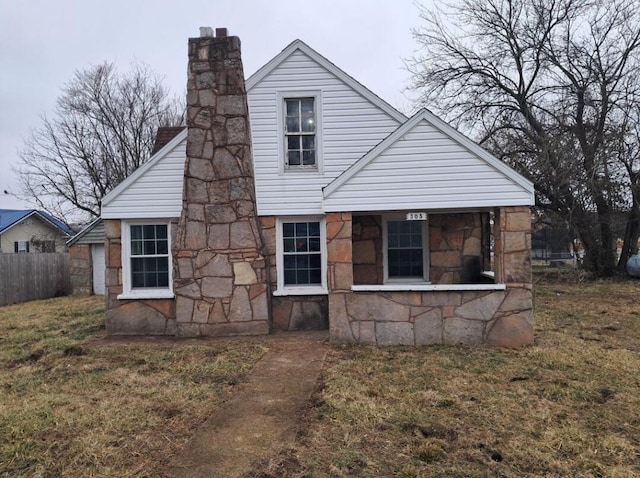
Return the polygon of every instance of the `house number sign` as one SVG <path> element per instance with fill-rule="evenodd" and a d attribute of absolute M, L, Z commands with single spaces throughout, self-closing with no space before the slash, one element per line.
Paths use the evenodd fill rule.
<path fill-rule="evenodd" d="M 425 212 L 408 212 L 406 216 L 406 221 L 417 220 L 422 221 L 427 220 L 427 213 Z"/>

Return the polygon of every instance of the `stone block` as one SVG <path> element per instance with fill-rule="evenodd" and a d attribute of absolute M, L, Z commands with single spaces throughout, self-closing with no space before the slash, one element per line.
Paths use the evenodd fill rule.
<path fill-rule="evenodd" d="M 352 248 L 351 239 L 337 239 L 337 238 L 328 243 L 328 262 L 333 262 L 352 263 Z"/>
<path fill-rule="evenodd" d="M 326 233 L 327 241 L 331 241 L 337 237 L 338 237 L 344 225 L 342 221 L 336 219 L 337 213 L 328 213 L 326 221 Z"/>
<path fill-rule="evenodd" d="M 251 264 L 247 262 L 233 262 L 234 285 L 250 285 L 255 284 L 258 282 L 256 273 Z"/>
<path fill-rule="evenodd" d="M 218 179 L 227 179 L 236 178 L 242 176 L 242 173 L 239 167 L 237 158 L 229 152 L 227 148 L 216 148 L 213 162 L 214 170 Z"/>
<path fill-rule="evenodd" d="M 250 299 L 253 320 L 263 320 L 268 322 L 270 317 L 269 310 L 269 305 L 268 298 L 266 292 Z"/>
<path fill-rule="evenodd" d="M 210 298 L 223 298 L 231 296 L 233 289 L 233 279 L 226 277 L 204 277 L 201 284 L 202 296 Z"/>
<path fill-rule="evenodd" d="M 205 206 L 205 214 L 206 222 L 211 223 L 216 223 L 221 224 L 226 223 L 230 223 L 234 222 L 237 218 L 236 213 L 233 207 L 229 204 L 212 204 Z"/>
<path fill-rule="evenodd" d="M 504 277 L 501 279 L 507 283 L 529 283 L 532 281 L 530 257 L 528 253 L 511 253 L 502 255 L 502 269 Z"/>
<path fill-rule="evenodd" d="M 174 299 L 149 299 L 142 302 L 148 306 L 153 308 L 165 317 L 167 318 L 174 317 L 175 313 L 175 303 Z"/>
<path fill-rule="evenodd" d="M 105 238 L 110 239 L 121 238 L 121 224 L 120 220 L 104 220 Z"/>
<path fill-rule="evenodd" d="M 194 305 L 194 300 L 190 298 L 182 296 L 177 296 L 175 300 L 176 300 L 176 320 L 183 323 L 192 321 Z"/>
<path fill-rule="evenodd" d="M 359 333 L 357 339 L 359 343 L 376 343 L 375 325 L 376 323 L 372 321 L 359 321 Z"/>
<path fill-rule="evenodd" d="M 190 258 L 178 258 L 177 263 L 177 270 L 179 278 L 188 278 L 193 276 L 193 272 L 192 261 Z"/>
<path fill-rule="evenodd" d="M 527 237 L 525 232 L 516 231 L 518 232 L 505 232 L 503 235 L 503 252 L 508 253 L 518 251 L 528 251 L 529 249 L 527 246 Z"/>
<path fill-rule="evenodd" d="M 464 244 L 462 251 L 463 255 L 468 256 L 480 256 L 482 251 L 482 247 L 480 238 L 471 236 L 465 239 Z"/>
<path fill-rule="evenodd" d="M 212 164 L 210 159 L 194 158 L 189 158 L 188 171 L 188 175 L 193 178 L 198 178 L 205 181 L 210 181 L 214 179 L 214 172 Z"/>
<path fill-rule="evenodd" d="M 197 251 L 206 248 L 207 242 L 206 225 L 202 222 L 192 221 L 188 221 L 185 226 L 184 233 L 184 244 L 186 248 L 193 251 Z"/>
<path fill-rule="evenodd" d="M 456 344 L 481 344 L 483 341 L 485 326 L 484 322 L 476 320 L 471 320 L 455 317 L 444 318 L 443 331 L 443 343 L 455 345 Z"/>
<path fill-rule="evenodd" d="M 179 283 L 176 283 L 177 286 L 175 291 L 177 296 L 182 296 L 194 299 L 200 298 L 201 296 L 200 284 L 196 281 L 186 279 L 186 283 L 180 286 Z"/>
<path fill-rule="evenodd" d="M 345 294 L 329 294 L 329 325 L 330 341 L 336 343 L 351 343 L 356 342 L 347 313 L 345 300 L 346 300 Z"/>
<path fill-rule="evenodd" d="M 222 302 L 219 300 L 215 300 L 211 306 L 209 312 L 208 323 L 218 323 L 227 322 L 227 319 Z"/>
<path fill-rule="evenodd" d="M 184 338 L 192 338 L 201 336 L 200 328 L 200 324 L 188 323 L 182 323 L 178 322 L 176 325 L 176 336 Z"/>
<path fill-rule="evenodd" d="M 228 318 L 230 322 L 243 321 L 247 321 L 252 319 L 252 311 L 247 289 L 241 286 L 237 286 L 233 288 Z"/>
<path fill-rule="evenodd" d="M 443 235 L 447 244 L 447 249 L 451 251 L 459 251 L 462 249 L 464 238 L 464 230 L 454 230 L 456 231 L 447 232 Z"/>
<path fill-rule="evenodd" d="M 495 291 L 488 295 L 468 301 L 455 308 L 455 315 L 464 319 L 471 319 L 475 320 L 488 321 L 494 318 L 505 296 L 504 291 Z"/>
<path fill-rule="evenodd" d="M 532 294 L 531 290 L 520 288 L 510 288 L 506 290 L 506 296 L 500 308 L 500 312 L 509 312 L 525 310 L 531 310 L 533 307 Z"/>
<path fill-rule="evenodd" d="M 202 336 L 226 336 L 249 335 L 265 335 L 270 333 L 269 325 L 268 321 L 248 321 L 246 322 L 232 322 L 213 324 L 205 324 L 200 326 L 200 332 Z"/>
<path fill-rule="evenodd" d="M 213 90 L 206 89 L 204 90 L 197 91 L 198 95 L 198 99 L 200 106 L 206 107 L 215 105 L 215 98 L 216 100 L 215 94 Z"/>
<path fill-rule="evenodd" d="M 246 144 L 248 140 L 248 134 L 246 124 L 246 119 L 243 117 L 237 117 L 233 118 L 229 118 L 226 125 L 228 134 L 228 144 Z"/>
<path fill-rule="evenodd" d="M 278 330 L 282 330 L 286 331 L 289 330 L 289 326 L 291 314 L 293 306 L 293 302 L 289 299 L 281 298 L 274 298 L 272 305 L 272 311 L 273 327 Z"/>
<path fill-rule="evenodd" d="M 533 326 L 527 319 L 527 317 L 519 314 L 514 314 L 497 319 L 489 331 L 487 341 L 488 345 L 503 347 L 516 348 L 533 343 L 534 337 L 534 330 Z"/>
<path fill-rule="evenodd" d="M 146 305 L 139 301 L 131 301 L 120 306 L 106 311 L 105 318 L 105 322 L 106 330 L 109 335 L 164 335 L 166 332 L 166 317 L 154 309 Z"/>
<path fill-rule="evenodd" d="M 201 301 L 203 300 L 195 301 L 195 304 L 192 318 L 192 322 L 197 323 L 206 323 L 209 321 L 209 317 L 211 305 L 207 302 Z"/>
<path fill-rule="evenodd" d="M 316 301 L 298 300 L 293 305 L 291 315 L 291 320 L 289 324 L 289 330 L 324 330 L 328 329 L 329 320 L 327 315 L 326 304 Z"/>
<path fill-rule="evenodd" d="M 415 345 L 414 332 L 413 324 L 406 322 L 375 322 L 376 340 L 378 345 Z"/>
<path fill-rule="evenodd" d="M 450 306 L 459 306 L 462 302 L 462 296 L 461 292 L 451 291 L 439 291 L 435 292 L 422 292 L 422 305 L 433 307 Z"/>
<path fill-rule="evenodd" d="M 437 251 L 431 252 L 430 257 L 430 263 L 431 267 L 438 267 L 451 268 L 460 267 L 461 263 L 461 258 L 460 251 L 456 250 L 457 251 Z"/>
<path fill-rule="evenodd" d="M 425 345 L 438 344 L 442 343 L 443 337 L 443 324 L 442 313 L 439 308 L 434 308 L 416 317 L 414 321 L 415 345 Z"/>
<path fill-rule="evenodd" d="M 257 244 L 256 240 L 251 227 L 251 223 L 247 221 L 235 222 L 230 225 L 230 248 L 233 249 L 256 248 Z"/>
<path fill-rule="evenodd" d="M 353 265 L 353 284 L 378 284 L 378 269 L 376 265 Z"/>
<path fill-rule="evenodd" d="M 368 240 L 364 241 L 353 242 L 353 264 L 376 264 L 376 251 L 375 244 L 374 240 Z"/>
<path fill-rule="evenodd" d="M 521 210 L 524 208 L 504 208 L 505 212 L 506 226 L 506 231 L 522 231 L 526 232 L 530 231 L 531 227 L 531 215 L 529 209 Z"/>
<path fill-rule="evenodd" d="M 223 250 L 229 248 L 230 240 L 230 224 L 210 224 L 209 229 L 208 246 L 212 249 L 218 250 L 222 249 Z"/>
<path fill-rule="evenodd" d="M 334 276 L 333 279 L 332 290 L 350 290 L 353 283 L 353 272 L 352 267 L 350 263 L 337 263 L 332 266 Z"/>
<path fill-rule="evenodd" d="M 398 303 L 376 294 L 372 293 L 359 293 L 347 295 L 347 308 L 349 316 L 358 321 L 383 321 L 387 322 L 394 321 L 401 321 L 408 322 L 410 317 L 410 306 Z"/>

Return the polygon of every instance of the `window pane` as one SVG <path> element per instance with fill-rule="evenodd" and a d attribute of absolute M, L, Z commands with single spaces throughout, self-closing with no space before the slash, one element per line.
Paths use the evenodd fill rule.
<path fill-rule="evenodd" d="M 294 116 L 298 115 L 299 111 L 299 100 L 286 100 L 286 110 L 287 116 Z"/>
<path fill-rule="evenodd" d="M 300 118 L 298 117 L 287 117 L 286 120 L 286 131 L 289 132 L 293 133 L 300 132 Z"/>
<path fill-rule="evenodd" d="M 144 225 L 143 228 L 143 237 L 144 239 L 148 239 L 155 238 L 155 225 Z"/>
<path fill-rule="evenodd" d="M 166 240 L 158 240 L 156 244 L 157 250 L 157 254 L 168 254 L 168 241 Z"/>
<path fill-rule="evenodd" d="M 145 240 L 144 243 L 143 249 L 143 253 L 146 255 L 155 255 L 156 253 L 156 244 L 154 240 Z"/>
<path fill-rule="evenodd" d="M 306 114 L 310 113 L 313 114 L 314 110 L 314 99 L 312 98 L 301 99 L 301 110 L 303 114 L 308 113 Z"/>
<path fill-rule="evenodd" d="M 288 154 L 288 165 L 293 166 L 299 166 L 300 164 L 300 153 L 297 151 L 289 151 Z"/>
<path fill-rule="evenodd" d="M 142 241 L 132 241 L 131 244 L 131 254 L 134 255 L 141 255 L 142 253 Z"/>
<path fill-rule="evenodd" d="M 319 237 L 320 235 L 320 223 L 318 222 L 311 222 L 309 223 L 308 224 L 308 232 L 309 236 L 314 237 Z"/>
<path fill-rule="evenodd" d="M 311 135 L 306 135 L 301 137 L 302 139 L 302 149 L 309 150 L 314 150 L 315 148 L 315 136 Z"/>
<path fill-rule="evenodd" d="M 296 223 L 296 237 L 306 237 L 307 235 L 308 228 L 308 224 L 306 223 Z"/>
<path fill-rule="evenodd" d="M 315 132 L 315 122 L 314 117 L 310 116 L 304 116 L 302 119 L 301 124 L 303 133 L 304 132 L 311 133 Z"/>
<path fill-rule="evenodd" d="M 295 240 L 291 238 L 286 238 L 288 239 L 284 239 L 284 252 L 294 252 L 295 250 Z"/>
<path fill-rule="evenodd" d="M 300 148 L 300 136 L 293 135 L 295 136 L 288 136 L 287 139 L 287 149 L 288 151 L 299 150 Z"/>
<path fill-rule="evenodd" d="M 138 225 L 134 226 L 130 226 L 130 228 L 131 238 L 135 240 L 136 239 L 142 239 L 142 226 Z"/>
<path fill-rule="evenodd" d="M 305 165 L 310 166 L 315 165 L 315 152 L 313 151 L 304 151 L 303 154 L 303 165 Z"/>
<path fill-rule="evenodd" d="M 159 239 L 167 239 L 167 226 L 165 225 L 156 225 L 156 238 Z"/>
<path fill-rule="evenodd" d="M 284 284 L 287 285 L 295 285 L 296 283 L 296 274 L 295 269 L 291 270 L 289 270 L 285 269 L 284 274 Z"/>
<path fill-rule="evenodd" d="M 320 239 L 318 238 L 309 238 L 308 243 L 309 251 L 315 252 L 319 252 L 320 250 Z"/>
<path fill-rule="evenodd" d="M 286 237 L 294 237 L 295 235 L 295 223 L 283 223 L 283 236 Z"/>

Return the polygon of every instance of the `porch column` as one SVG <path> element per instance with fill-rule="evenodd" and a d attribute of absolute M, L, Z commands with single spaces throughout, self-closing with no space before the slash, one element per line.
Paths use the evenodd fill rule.
<path fill-rule="evenodd" d="M 353 333 L 347 312 L 347 295 L 352 294 L 351 287 L 353 283 L 352 242 L 352 213 L 330 213 L 326 215 L 327 241 L 327 278 L 329 309 L 329 320 L 330 340 L 336 342 L 356 342 L 357 340 Z"/>
<path fill-rule="evenodd" d="M 534 338 L 533 319 L 531 257 L 531 214 L 529 206 L 515 206 L 513 207 L 503 207 L 496 211 L 495 220 L 495 230 L 494 269 L 496 282 L 506 284 L 505 297 L 494 319 L 489 325 L 487 335 L 487 344 L 508 347 L 517 347 L 532 343 Z"/>

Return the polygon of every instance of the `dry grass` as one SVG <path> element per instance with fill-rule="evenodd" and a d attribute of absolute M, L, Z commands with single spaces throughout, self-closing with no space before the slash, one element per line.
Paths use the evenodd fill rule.
<path fill-rule="evenodd" d="M 104 299 L 72 297 L 48 300 L 0 308 L 0 476 L 22 477 L 95 476 L 162 476 L 162 471 L 200 423 L 213 412 L 266 350 L 258 341 L 247 340 L 240 348 L 235 341 L 103 340 Z"/>
<path fill-rule="evenodd" d="M 368 346 L 335 347 L 329 356 L 324 375 L 324 389 L 318 393 L 315 407 L 308 412 L 308 425 L 298 444 L 251 475 L 266 477 L 341 477 L 346 476 L 407 477 L 640 477 L 640 282 L 617 283 L 537 284 L 535 301 L 537 328 L 535 345 L 519 350 L 501 350 L 478 347 L 377 348 Z"/>

